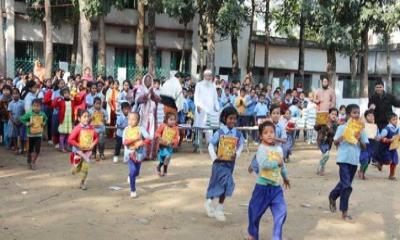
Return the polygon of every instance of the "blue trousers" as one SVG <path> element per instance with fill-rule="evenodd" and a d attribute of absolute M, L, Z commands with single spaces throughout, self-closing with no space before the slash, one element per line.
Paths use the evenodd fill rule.
<path fill-rule="evenodd" d="M 260 221 L 267 208 L 270 208 L 273 216 L 274 224 L 272 240 L 281 240 L 283 232 L 283 225 L 286 219 L 287 213 L 287 209 L 284 197 L 282 188 L 280 186 L 264 185 L 256 184 L 249 204 L 248 213 L 249 223 L 248 228 L 248 232 L 255 240 L 259 240 L 259 227 Z"/>
<path fill-rule="evenodd" d="M 141 166 L 141 162 L 137 163 L 136 163 L 131 160 L 129 160 L 128 163 L 129 171 L 130 187 L 132 192 L 135 192 L 136 190 L 136 177 L 139 175 Z"/>
<path fill-rule="evenodd" d="M 357 170 L 357 165 L 353 165 L 345 163 L 338 163 L 339 167 L 339 171 L 340 179 L 339 183 L 336 186 L 331 192 L 329 196 L 329 198 L 330 198 L 336 201 L 336 199 L 340 197 L 340 211 L 344 212 L 348 210 L 348 205 L 350 196 L 352 192 L 352 187 L 351 185 Z"/>

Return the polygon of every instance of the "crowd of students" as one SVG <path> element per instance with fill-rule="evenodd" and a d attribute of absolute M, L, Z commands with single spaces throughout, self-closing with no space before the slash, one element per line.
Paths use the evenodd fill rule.
<path fill-rule="evenodd" d="M 285 163 L 289 162 L 295 140 L 299 137 L 299 129 L 304 129 L 304 139 L 310 143 L 317 143 L 323 155 L 318 165 L 317 174 L 323 175 L 332 145 L 338 146 L 337 161 L 341 180 L 329 195 L 329 205 L 332 212 L 336 211 L 336 199 L 340 197 L 340 209 L 343 219 L 351 220 L 348 210 L 348 203 L 352 189 L 351 184 L 359 166 L 359 178 L 365 179 L 368 166 L 372 162 L 381 171 L 383 165 L 390 165 L 389 179 L 396 180 L 395 172 L 398 161 L 397 149 L 391 147 L 400 134 L 397 122 L 398 117 L 392 113 L 388 116 L 389 124 L 380 130 L 375 123 L 373 104 L 364 114 L 364 118 L 361 122 L 359 106 L 352 104 L 335 109 L 335 101 L 328 89 L 329 82 L 326 77 L 322 78 L 323 92 L 309 93 L 307 97 L 300 84 L 296 89 L 272 89 L 271 85 L 252 85 L 251 75 L 242 82 L 227 83 L 216 76 L 214 82 L 220 107 L 220 127 L 209 140 L 209 153 L 213 163 L 204 206 L 208 216 L 225 221 L 224 201 L 233 194 L 235 186 L 233 176 L 235 161 L 239 158 L 246 138 L 236 127 L 241 126 L 259 126 L 258 134 L 251 135 L 260 145 L 248 169 L 249 173 L 255 172 L 258 176 L 248 210 L 249 224 L 248 229 L 249 239 L 257 239 L 260 219 L 267 208 L 271 208 L 274 220 L 273 239 L 281 239 L 283 225 L 286 218 L 286 206 L 280 182 L 282 176 L 285 187 L 291 187 Z M 73 174 L 81 173 L 79 188 L 87 190 L 86 181 L 90 162 L 94 160 L 104 160 L 105 138 L 116 136 L 113 161 L 117 164 L 121 148 L 125 148 L 123 160 L 128 166 L 131 198 L 137 197 L 136 182 L 143 160 L 157 158 L 159 162 L 155 167 L 155 172 L 161 177 L 168 175 L 168 167 L 174 151 L 183 139 L 191 139 L 193 135 L 190 130 L 183 132 L 178 129 L 178 123 L 192 124 L 196 107 L 193 97 L 195 87 L 190 78 L 179 73 L 175 76 L 182 83 L 183 107 L 176 112 L 166 111 L 160 93 L 161 82 L 149 75 L 137 80 L 133 87 L 129 81 L 124 81 L 121 88 L 119 82 L 111 77 L 106 78 L 99 76 L 96 80 L 89 74 L 91 69 L 86 69 L 84 75 L 71 76 L 64 80 L 62 70 L 57 70 L 53 78 L 42 81 L 31 74 L 20 74 L 14 79 L 0 79 L 0 91 L 1 135 L 3 145 L 17 154 L 27 153 L 28 168 L 35 171 L 43 137 L 60 151 L 65 153 L 70 152 L 70 159 Z M 317 114 L 328 109 L 326 123 L 316 124 Z"/>

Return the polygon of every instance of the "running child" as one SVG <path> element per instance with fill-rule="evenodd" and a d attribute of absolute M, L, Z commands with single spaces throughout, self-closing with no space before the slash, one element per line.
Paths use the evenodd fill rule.
<path fill-rule="evenodd" d="M 398 162 L 399 162 L 397 149 L 390 150 L 390 145 L 400 133 L 400 130 L 398 126 L 398 116 L 394 113 L 390 113 L 388 116 L 388 120 L 389 124 L 381 131 L 380 136 L 381 142 L 377 156 L 378 160 L 377 166 L 380 171 L 382 170 L 382 165 L 390 165 L 390 171 L 388 179 L 392 180 L 396 180 L 395 173 Z"/>
<path fill-rule="evenodd" d="M 261 143 L 257 150 L 256 157 L 260 172 L 257 172 L 258 176 L 254 190 L 249 205 L 248 212 L 249 224 L 248 226 L 249 240 L 259 240 L 259 223 L 267 208 L 270 208 L 273 216 L 274 222 L 273 235 L 272 239 L 282 239 L 282 233 L 283 225 L 285 221 L 287 213 L 287 208 L 282 189 L 280 185 L 280 177 L 283 178 L 284 185 L 286 188 L 290 188 L 290 183 L 287 175 L 287 171 L 283 161 L 283 156 L 282 147 L 275 145 L 275 127 L 273 123 L 269 122 L 264 122 L 259 127 L 259 133 L 261 137 Z"/>
<path fill-rule="evenodd" d="M 235 166 L 235 162 L 239 157 L 243 149 L 244 141 L 244 137 L 235 127 L 237 122 L 238 114 L 237 110 L 233 107 L 227 107 L 221 112 L 220 121 L 224 124 L 216 131 L 212 137 L 208 148 L 210 156 L 213 162 L 212 167 L 212 171 L 206 195 L 206 201 L 204 205 L 206 212 L 209 217 L 214 217 L 219 221 L 225 221 L 224 209 L 223 205 L 226 197 L 232 196 L 235 186 L 232 174 Z M 213 200 L 217 198 L 219 203 L 214 208 Z"/>
<path fill-rule="evenodd" d="M 70 161 L 72 165 L 72 176 L 78 173 L 82 174 L 80 183 L 79 188 L 83 190 L 87 190 L 86 182 L 88 174 L 90 158 L 92 151 L 94 147 L 98 142 L 98 136 L 93 126 L 89 124 L 90 120 L 89 112 L 86 110 L 78 110 L 78 116 L 79 124 L 75 126 L 68 139 L 68 144 L 72 147 L 72 151 L 70 155 Z"/>
<path fill-rule="evenodd" d="M 9 135 L 11 143 L 11 147 L 15 150 L 17 154 L 23 154 L 24 150 L 25 142 L 26 138 L 25 137 L 25 128 L 20 120 L 20 118 L 25 112 L 24 107 L 24 103 L 20 98 L 20 93 L 18 89 L 14 88 L 12 91 L 12 96 L 13 100 L 9 103 L 8 107 L 9 115 L 9 121 L 8 125 L 9 129 Z M 20 144 L 18 144 L 18 137 L 20 140 Z"/>
<path fill-rule="evenodd" d="M 114 163 L 118 163 L 119 159 L 118 159 L 122 145 L 123 141 L 122 142 L 124 128 L 125 129 L 128 125 L 128 115 L 131 110 L 130 104 L 126 101 L 125 101 L 121 103 L 121 106 L 122 112 L 118 115 L 116 125 L 117 129 L 116 134 L 116 145 L 115 145 L 113 161 Z M 123 161 L 125 162 L 125 158 Z"/>
<path fill-rule="evenodd" d="M 352 217 L 348 213 L 348 209 L 349 201 L 352 190 L 352 182 L 358 166 L 361 149 L 365 149 L 368 142 L 364 129 L 359 132 L 355 133 L 353 137 L 356 139 L 356 143 L 344 139 L 347 126 L 352 121 L 360 121 L 360 109 L 358 105 L 354 104 L 351 104 L 346 107 L 347 120 L 348 119 L 347 123 L 339 126 L 334 137 L 334 143 L 338 146 L 337 159 L 337 164 L 339 167 L 340 180 L 333 190 L 329 193 L 329 205 L 331 212 L 336 212 L 336 200 L 340 197 L 340 206 L 339 208 L 342 213 L 342 219 L 346 221 L 352 221 Z"/>
<path fill-rule="evenodd" d="M 149 136 L 146 130 L 138 125 L 139 124 L 140 116 L 137 112 L 133 113 L 128 113 L 128 126 L 124 129 L 122 138 L 124 147 L 124 162 L 128 162 L 129 172 L 129 181 L 131 190 L 130 195 L 131 198 L 137 198 L 136 185 L 136 179 L 139 175 L 142 160 L 146 157 L 146 150 L 145 145 Z"/>
<path fill-rule="evenodd" d="M 155 136 L 159 141 L 159 145 L 158 158 L 159 163 L 156 169 L 158 176 L 167 176 L 168 166 L 170 161 L 173 153 L 173 149 L 177 147 L 179 142 L 179 130 L 176 124 L 176 115 L 172 113 L 167 113 L 165 119 L 164 123 L 160 125 L 156 131 Z M 163 173 L 161 173 L 161 167 L 163 167 Z"/>
<path fill-rule="evenodd" d="M 375 124 L 374 110 L 370 109 L 370 110 L 365 111 L 364 116 L 366 121 L 365 128 L 369 143 L 367 144 L 366 145 L 366 149 L 361 150 L 360 159 L 360 166 L 358 174 L 359 178 L 366 181 L 367 177 L 365 175 L 369 165 L 373 159 L 374 160 L 376 159 L 375 158 L 377 150 L 377 143 L 379 132 L 377 124 Z"/>
<path fill-rule="evenodd" d="M 35 170 L 37 169 L 36 164 L 40 151 L 42 139 L 43 131 L 45 125 L 47 120 L 45 113 L 41 111 L 41 99 L 32 99 L 32 105 L 31 110 L 27 112 L 22 116 L 21 115 L 20 121 L 27 126 L 27 134 L 28 138 L 29 146 L 27 157 L 28 169 Z"/>
<path fill-rule="evenodd" d="M 337 128 L 337 124 L 336 122 L 338 114 L 338 110 L 335 108 L 330 108 L 329 111 L 328 123 L 325 125 L 317 125 L 316 124 L 315 129 L 318 133 L 317 138 L 317 144 L 322 154 L 322 158 L 319 162 L 319 164 L 317 170 L 317 175 L 323 176 L 325 172 L 325 168 L 326 164 L 329 159 L 329 156 L 335 134 Z"/>
<path fill-rule="evenodd" d="M 103 160 L 105 159 L 104 153 L 105 147 L 105 124 L 107 120 L 107 116 L 106 112 L 102 107 L 102 101 L 99 97 L 95 97 L 94 99 L 94 103 L 93 108 L 89 109 L 89 111 L 91 118 L 91 125 L 94 127 L 99 139 L 98 145 L 96 145 L 93 149 L 92 154 L 92 158 L 97 160 L 98 161 L 99 159 Z M 99 158 L 97 156 L 97 149 L 98 147 L 99 154 Z"/>
<path fill-rule="evenodd" d="M 275 144 L 278 146 L 282 147 L 282 146 L 287 140 L 287 136 L 285 126 L 280 122 L 281 116 L 281 109 L 279 105 L 272 104 L 270 111 L 270 114 L 271 120 L 275 127 Z M 258 172 L 258 164 L 256 158 L 256 156 L 254 156 L 249 167 L 248 168 L 248 172 L 252 174 L 253 171 Z"/>

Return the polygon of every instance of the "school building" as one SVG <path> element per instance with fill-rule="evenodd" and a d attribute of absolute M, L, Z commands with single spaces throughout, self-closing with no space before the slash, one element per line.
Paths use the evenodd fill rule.
<path fill-rule="evenodd" d="M 18 61 L 32 60 L 38 58 L 43 60 L 43 23 L 29 21 L 27 14 L 27 6 L 24 0 L 4 0 L 3 5 L 4 27 L 6 42 L 7 72 L 15 72 Z M 137 0 L 127 0 L 125 9 L 121 11 L 114 9 L 106 16 L 106 62 L 107 74 L 115 76 L 118 68 L 130 68 L 135 66 L 135 47 L 137 22 Z M 179 69 L 184 32 L 184 26 L 165 14 L 157 14 L 156 19 L 157 67 L 167 72 Z M 269 79 L 272 83 L 280 84 L 288 75 L 293 85 L 298 81 L 297 71 L 298 63 L 298 41 L 277 37 L 271 37 L 269 55 Z M 307 41 L 305 45 L 305 75 L 304 90 L 309 91 L 318 88 L 320 75 L 324 73 L 326 68 L 326 51 L 313 42 Z M 198 16 L 188 26 L 185 48 L 186 63 L 185 72 L 190 73 L 194 79 L 198 79 L 200 68 L 200 39 L 198 35 Z M 54 54 L 55 62 L 69 62 L 72 49 L 73 37 L 73 26 L 64 22 L 53 30 Z M 368 68 L 371 87 L 376 79 L 385 80 L 386 68 L 386 51 L 379 43 L 379 38 L 371 33 L 370 42 L 369 64 Z M 349 58 L 337 52 L 337 83 L 336 87 L 339 100 L 355 98 L 356 92 L 350 82 Z M 220 39 L 217 35 L 215 50 L 215 73 L 225 76 L 231 73 L 231 44 L 230 39 Z M 264 58 L 264 36 L 257 30 L 251 34 L 251 54 L 250 58 L 253 64 L 255 80 L 260 79 L 263 74 Z M 393 87 L 395 93 L 400 94 L 400 33 L 393 33 L 392 38 L 393 42 L 391 52 L 392 59 Z M 241 78 L 245 77 L 249 32 L 249 27 L 244 27 L 238 42 L 239 65 Z M 92 33 L 94 45 L 94 63 L 97 58 L 97 49 L 98 31 L 95 23 L 93 24 Z M 148 57 L 148 45 L 147 28 L 145 28 L 145 64 Z M 78 51 L 78 63 L 82 53 Z M 257 21 L 254 28 L 257 29 Z"/>

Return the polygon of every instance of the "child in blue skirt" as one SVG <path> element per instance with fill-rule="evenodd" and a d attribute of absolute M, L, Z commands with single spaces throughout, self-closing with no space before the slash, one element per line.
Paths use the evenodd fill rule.
<path fill-rule="evenodd" d="M 214 134 L 211 139 L 208 148 L 210 156 L 213 162 L 211 175 L 206 195 L 206 200 L 205 205 L 206 212 L 209 217 L 214 217 L 219 221 L 225 221 L 224 209 L 223 205 L 226 197 L 232 196 L 235 186 L 232 174 L 235 166 L 235 162 L 239 157 L 243 149 L 244 140 L 243 136 L 235 127 L 237 122 L 238 114 L 237 110 L 233 107 L 226 107 L 221 113 L 220 120 L 223 124 Z M 218 197 L 218 203 L 215 208 L 213 200 Z"/>
<path fill-rule="evenodd" d="M 398 164 L 399 159 L 398 158 L 398 154 L 397 149 L 390 150 L 390 146 L 394 139 L 394 137 L 400 134 L 400 130 L 398 126 L 398 116 L 394 113 L 389 113 L 388 118 L 389 124 L 381 131 L 380 136 L 381 141 L 378 152 L 377 157 L 378 162 L 377 166 L 380 171 L 382 170 L 382 165 L 390 165 L 389 180 L 396 180 L 395 173 L 396 167 Z"/>
<path fill-rule="evenodd" d="M 367 177 L 365 175 L 371 160 L 374 160 L 377 152 L 377 141 L 379 137 L 379 131 L 377 126 L 375 123 L 374 110 L 370 109 L 366 111 L 365 111 L 364 115 L 366 122 L 366 128 L 371 128 L 371 130 L 377 129 L 374 131 L 369 131 L 374 135 L 367 135 L 369 143 L 367 145 L 366 143 L 366 148 L 365 150 L 361 150 L 360 159 L 360 166 L 358 174 L 359 178 L 366 181 Z"/>
<path fill-rule="evenodd" d="M 283 194 L 283 190 L 279 183 L 281 175 L 282 176 L 285 187 L 290 189 L 290 183 L 287 174 L 286 168 L 283 161 L 283 152 L 281 147 L 275 144 L 275 125 L 270 122 L 264 122 L 259 127 L 259 132 L 261 139 L 261 143 L 257 150 L 256 157 L 259 171 L 255 171 L 259 176 L 257 179 L 255 187 L 249 205 L 248 214 L 249 220 L 248 231 L 250 240 L 259 240 L 259 224 L 261 219 L 267 208 L 270 208 L 273 216 L 274 222 L 273 234 L 272 239 L 282 239 L 282 233 L 283 225 L 286 219 L 287 209 Z"/>

